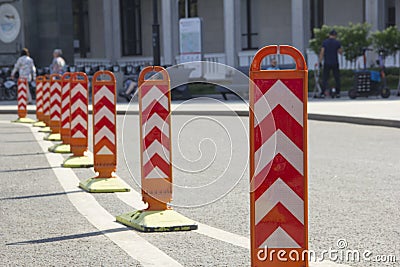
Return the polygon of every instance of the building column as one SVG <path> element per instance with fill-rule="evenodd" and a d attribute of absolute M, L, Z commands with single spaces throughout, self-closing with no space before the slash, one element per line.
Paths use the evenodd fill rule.
<path fill-rule="evenodd" d="M 179 43 L 178 30 L 179 32 L 178 25 L 179 25 L 178 20 L 179 20 L 178 13 L 178 1 L 174 0 L 162 0 L 161 3 L 161 28 L 162 40 L 161 51 L 164 60 L 162 64 L 169 65 L 175 65 L 175 58 L 178 54 L 179 49 L 178 48 Z"/>
<path fill-rule="evenodd" d="M 371 32 L 384 29 L 385 17 L 381 14 L 385 14 L 384 9 L 385 5 L 385 1 L 375 0 L 365 0 L 365 22 L 371 25 Z"/>
<path fill-rule="evenodd" d="M 120 43 L 121 39 L 120 32 L 120 14 L 119 1 L 109 0 L 103 0 L 104 25 L 104 35 L 105 57 L 113 62 L 120 58 L 121 54 Z"/>
<path fill-rule="evenodd" d="M 395 0 L 395 9 L 396 15 L 395 13 L 396 21 L 396 25 L 399 30 L 400 28 L 400 0 Z"/>
<path fill-rule="evenodd" d="M 302 52 L 305 56 L 308 44 L 310 37 L 310 6 L 309 1 L 305 1 L 291 0 L 291 15 L 292 21 L 291 25 L 292 25 L 291 29 L 292 33 L 292 45 Z"/>
<path fill-rule="evenodd" d="M 223 4 L 224 12 L 224 44 L 225 48 L 226 64 L 230 66 L 234 67 L 238 66 L 238 54 L 240 46 L 241 29 L 240 14 L 241 16 L 240 9 L 240 0 L 224 0 Z"/>

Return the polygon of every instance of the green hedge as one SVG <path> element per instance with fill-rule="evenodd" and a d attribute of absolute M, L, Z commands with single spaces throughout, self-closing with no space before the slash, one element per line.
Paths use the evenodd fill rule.
<path fill-rule="evenodd" d="M 354 75 L 354 70 L 340 70 L 341 80 L 341 90 L 343 91 L 347 91 L 353 87 Z M 389 88 L 392 89 L 397 89 L 398 84 L 399 80 L 399 68 L 392 67 L 390 68 L 386 68 L 385 73 L 386 73 L 387 83 Z M 312 92 L 314 89 L 315 81 L 314 76 L 314 72 L 313 70 L 309 70 L 309 76 L 308 74 L 309 82 L 309 92 Z M 331 73 L 329 81 L 329 85 L 330 87 L 334 87 L 335 83 L 334 81 L 333 74 Z M 320 83 L 322 87 L 322 72 L 321 70 L 320 77 Z M 380 71 L 378 70 L 380 69 L 376 68 L 374 69 L 370 69 L 373 70 Z"/>

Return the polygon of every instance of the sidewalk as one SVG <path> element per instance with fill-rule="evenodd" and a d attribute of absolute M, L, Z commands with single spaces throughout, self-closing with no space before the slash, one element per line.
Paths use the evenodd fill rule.
<path fill-rule="evenodd" d="M 317 99 L 309 98 L 308 107 L 308 115 L 309 119 L 316 120 L 342 122 L 400 128 L 400 97 L 392 96 L 388 99 L 383 99 L 374 97 L 366 98 L 359 98 L 355 100 L 351 100 L 346 97 L 339 99 Z M 185 101 L 172 101 L 172 107 L 173 113 L 177 115 L 191 115 L 214 116 L 230 116 L 234 115 L 245 116 L 249 115 L 248 104 L 242 101 L 234 99 L 226 101 L 218 99 L 219 95 L 215 95 L 216 98 L 207 97 L 203 97 L 192 99 Z M 128 114 L 138 114 L 138 102 L 129 103 L 125 102 L 117 104 L 117 112 L 119 115 Z M 16 101 L 2 101 L 0 104 L 0 114 L 11 114 L 17 112 Z M 35 105 L 28 105 L 28 114 L 35 114 Z M 88 109 L 91 110 L 91 104 Z"/>

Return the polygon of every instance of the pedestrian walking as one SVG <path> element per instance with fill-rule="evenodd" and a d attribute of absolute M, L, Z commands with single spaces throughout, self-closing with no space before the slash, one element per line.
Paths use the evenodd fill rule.
<path fill-rule="evenodd" d="M 27 48 L 23 48 L 21 52 L 20 56 L 15 64 L 13 69 L 11 73 L 11 78 L 14 79 L 16 73 L 18 70 L 19 76 L 27 79 L 29 84 L 32 80 L 36 79 L 36 68 L 33 60 L 30 56 L 29 50 Z M 32 97 L 29 88 L 27 89 L 28 97 L 28 104 L 31 104 L 32 100 Z"/>
<path fill-rule="evenodd" d="M 50 66 L 50 73 L 53 74 L 63 74 L 65 71 L 65 65 L 66 65 L 65 61 L 62 57 L 62 50 L 60 49 L 55 49 L 53 52 L 53 60 L 51 65 Z"/>
<path fill-rule="evenodd" d="M 335 93 L 331 96 L 340 98 L 340 74 L 339 67 L 338 54 L 342 54 L 342 50 L 340 42 L 336 39 L 337 37 L 337 33 L 335 30 L 331 30 L 327 39 L 323 41 L 322 46 L 319 57 L 319 63 L 320 65 L 323 59 L 323 86 L 322 91 L 320 96 L 321 98 L 325 97 L 325 93 L 327 89 L 328 85 L 328 81 L 330 76 L 330 73 L 332 70 L 335 81 Z"/>

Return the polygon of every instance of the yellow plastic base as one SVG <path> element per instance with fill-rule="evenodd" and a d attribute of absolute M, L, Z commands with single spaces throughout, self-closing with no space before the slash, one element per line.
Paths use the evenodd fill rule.
<path fill-rule="evenodd" d="M 51 133 L 52 131 L 50 127 L 47 126 L 42 128 L 38 131 L 40 132 L 47 133 Z"/>
<path fill-rule="evenodd" d="M 50 133 L 49 135 L 43 138 L 44 140 L 49 141 L 62 141 L 61 136 L 61 134 L 59 133 L 53 133 L 55 134 Z"/>
<path fill-rule="evenodd" d="M 28 123 L 32 124 L 36 122 L 36 121 L 30 118 L 19 118 L 11 122 L 18 123 Z"/>
<path fill-rule="evenodd" d="M 65 160 L 62 164 L 61 166 L 63 167 L 70 168 L 86 168 L 93 167 L 94 163 L 93 164 L 93 159 L 86 156 L 80 156 L 74 157 L 76 156 L 71 156 Z"/>
<path fill-rule="evenodd" d="M 197 224 L 193 221 L 178 213 L 172 210 L 166 210 L 162 211 L 136 211 L 117 216 L 116 219 L 119 222 L 123 224 L 131 227 L 139 231 L 146 232 L 161 232 L 182 231 L 186 231 L 195 230 L 198 228 Z"/>
<path fill-rule="evenodd" d="M 64 143 L 60 144 L 57 144 L 48 148 L 49 153 L 50 152 L 57 153 L 71 153 L 71 148 L 69 144 L 65 144 Z"/>
<path fill-rule="evenodd" d="M 38 121 L 34 123 L 33 126 L 34 127 L 46 127 L 46 124 L 42 121 Z"/>
<path fill-rule="evenodd" d="M 79 187 L 85 190 L 86 191 L 93 193 L 103 193 L 124 192 L 129 192 L 130 190 L 129 186 L 124 183 L 120 178 L 90 178 L 85 181 L 80 183 L 79 182 Z"/>

